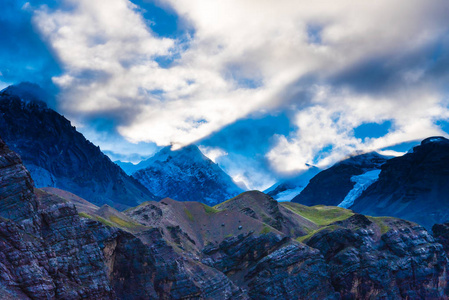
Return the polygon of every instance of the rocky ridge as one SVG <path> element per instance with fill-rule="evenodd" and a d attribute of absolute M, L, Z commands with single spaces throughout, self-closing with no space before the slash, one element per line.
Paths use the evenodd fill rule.
<path fill-rule="evenodd" d="M 157 199 L 147 189 L 134 179 L 126 174 L 94 145 L 83 137 L 68 120 L 53 110 L 48 108 L 46 104 L 31 93 L 23 93 L 19 85 L 9 87 L 0 92 L 0 135 L 13 151 L 19 154 L 30 173 L 37 187 L 57 187 L 76 194 L 98 205 L 108 204 L 119 209 L 135 206 L 145 201 Z"/>

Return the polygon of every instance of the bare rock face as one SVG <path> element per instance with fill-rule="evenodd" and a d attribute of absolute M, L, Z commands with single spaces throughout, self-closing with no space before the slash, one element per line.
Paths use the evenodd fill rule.
<path fill-rule="evenodd" d="M 248 293 L 251 299 L 339 299 L 330 282 L 330 278 L 323 258 L 318 251 L 305 245 L 294 242 L 290 239 L 274 233 L 270 233 L 262 235 L 247 234 L 225 239 L 218 247 L 210 246 L 202 250 L 206 257 L 201 261 L 221 271 L 242 287 L 248 289 Z"/>
<path fill-rule="evenodd" d="M 34 98 L 28 94 L 22 95 L 12 86 L 0 92 L 0 135 L 12 150 L 19 154 L 34 180 L 37 187 L 57 187 L 76 194 L 97 205 L 108 204 L 118 209 L 123 209 L 137 205 L 145 201 L 157 199 L 149 191 L 115 164 L 94 145 L 89 141 L 71 125 L 70 121 L 53 110 L 48 108 L 45 103 Z"/>
<path fill-rule="evenodd" d="M 150 229 L 140 234 L 141 239 L 121 230 L 104 226 L 96 221 L 85 220 L 87 225 L 95 235 L 104 254 L 106 264 L 108 268 L 108 275 L 115 292 L 120 299 L 188 299 L 196 298 L 201 299 L 247 299 L 247 295 L 223 274 L 214 269 L 176 253 L 173 248 L 166 243 L 158 229 Z"/>
<path fill-rule="evenodd" d="M 0 181 L 2 185 L 0 196 L 1 218 L 0 223 L 0 267 L 2 271 L 0 282 L 6 293 L 24 299 L 74 299 L 85 298 L 96 299 L 100 298 L 111 299 L 115 297 L 107 279 L 101 252 L 91 232 L 85 230 L 81 223 L 76 210 L 72 204 L 61 202 L 51 198 L 41 199 L 34 194 L 33 184 L 29 174 L 23 166 L 19 157 L 14 153 L 0 139 Z"/>
<path fill-rule="evenodd" d="M 23 165 L 19 156 L 8 148 L 0 137 L 0 201 L 0 215 L 1 217 L 16 221 L 25 222 L 29 225 L 33 225 L 33 217 L 38 208 L 38 203 L 33 192 L 33 182 L 29 173 Z"/>
<path fill-rule="evenodd" d="M 347 220 L 336 222 L 327 230 L 320 231 L 305 241 L 309 246 L 318 249 L 324 257 L 328 265 L 332 284 L 344 299 L 438 299 L 447 298 L 447 257 L 444 252 L 442 245 L 437 243 L 433 237 L 421 226 L 402 220 L 392 218 L 380 220 L 372 219 L 382 223 L 382 229 L 374 222 L 362 215 L 355 214 Z M 382 230 L 387 232 L 382 234 Z"/>

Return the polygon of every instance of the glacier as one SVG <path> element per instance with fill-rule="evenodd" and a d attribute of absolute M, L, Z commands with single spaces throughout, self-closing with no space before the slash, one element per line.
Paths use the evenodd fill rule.
<path fill-rule="evenodd" d="M 344 199 L 337 207 L 347 208 L 351 207 L 356 199 L 372 184 L 377 180 L 381 171 L 380 169 L 375 169 L 377 170 L 372 170 L 364 173 L 360 175 L 355 175 L 351 177 L 351 181 L 355 183 L 353 189 L 348 193 Z"/>

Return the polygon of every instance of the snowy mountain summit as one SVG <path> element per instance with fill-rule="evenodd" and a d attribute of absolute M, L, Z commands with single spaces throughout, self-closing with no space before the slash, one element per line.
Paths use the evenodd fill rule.
<path fill-rule="evenodd" d="M 136 179 L 156 195 L 162 198 L 169 197 L 179 201 L 198 201 L 210 205 L 214 205 L 222 202 L 237 195 L 243 191 L 220 167 L 202 154 L 196 145 L 191 145 L 172 152 L 170 147 L 164 148 L 149 159 L 147 160 L 148 166 L 144 169 L 135 172 L 132 176 Z"/>

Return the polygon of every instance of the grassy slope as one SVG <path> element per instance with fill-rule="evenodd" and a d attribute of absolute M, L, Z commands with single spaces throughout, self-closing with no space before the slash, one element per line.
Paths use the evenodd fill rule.
<path fill-rule="evenodd" d="M 310 238 L 317 233 L 324 230 L 329 231 L 333 231 L 341 227 L 337 225 L 329 225 L 335 222 L 345 220 L 355 214 L 350 210 L 339 207 L 319 205 L 310 207 L 298 203 L 284 202 L 280 204 L 298 214 L 308 219 L 321 227 L 315 230 L 311 230 L 308 234 L 297 238 L 297 241 L 303 242 Z M 389 231 L 393 225 L 399 219 L 391 217 L 375 217 L 367 216 L 368 219 L 377 225 L 380 234 L 382 235 Z"/>
<path fill-rule="evenodd" d="M 334 222 L 344 220 L 348 218 L 354 214 L 352 211 L 339 207 L 318 205 L 310 207 L 297 203 L 285 202 L 280 203 L 285 207 L 320 226 L 328 225 Z"/>
<path fill-rule="evenodd" d="M 298 203 L 286 202 L 282 202 L 281 205 L 293 212 L 311 221 L 316 224 L 319 228 L 310 230 L 307 235 L 301 236 L 295 239 L 298 241 L 303 242 L 317 233 L 323 230 L 328 230 L 332 231 L 339 227 L 334 225 L 328 225 L 335 222 L 344 220 L 355 214 L 351 211 L 343 208 L 331 206 L 327 206 L 319 205 L 310 207 Z"/>

